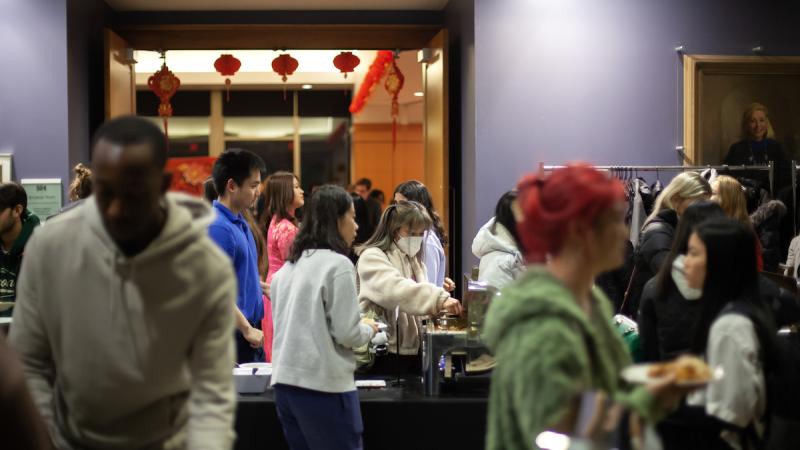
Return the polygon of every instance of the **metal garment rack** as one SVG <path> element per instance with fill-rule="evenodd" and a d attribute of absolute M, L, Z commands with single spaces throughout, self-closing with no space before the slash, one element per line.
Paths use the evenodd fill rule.
<path fill-rule="evenodd" d="M 629 172 L 633 173 L 638 172 L 681 171 L 700 171 L 710 169 L 721 171 L 733 172 L 740 171 L 769 171 L 769 177 L 770 193 L 774 195 L 774 162 L 770 161 L 767 165 L 707 165 L 703 166 L 699 165 L 693 166 L 674 165 L 668 166 L 627 166 L 623 165 L 619 166 L 592 166 L 599 170 L 624 173 Z M 546 172 L 566 167 L 563 165 L 548 165 L 540 164 L 539 169 Z M 797 172 L 800 168 L 793 161 L 794 166 L 793 177 L 797 178 Z"/>
<path fill-rule="evenodd" d="M 791 173 L 792 195 L 792 199 L 793 203 L 792 208 L 792 214 L 794 235 L 797 235 L 798 230 L 797 227 L 797 188 L 798 170 L 800 170 L 800 166 L 798 166 L 797 161 L 793 160 L 791 162 Z"/>

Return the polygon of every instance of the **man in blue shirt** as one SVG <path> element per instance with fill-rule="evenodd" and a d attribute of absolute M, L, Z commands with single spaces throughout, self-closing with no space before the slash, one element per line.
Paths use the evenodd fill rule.
<path fill-rule="evenodd" d="M 263 163 L 257 155 L 246 150 L 230 149 L 222 153 L 215 163 L 212 172 L 215 187 L 219 195 L 218 200 L 213 202 L 217 217 L 209 227 L 209 235 L 231 259 L 238 282 L 237 300 L 236 343 L 238 363 L 263 361 L 263 334 L 259 328 L 264 312 L 262 296 L 262 287 L 259 276 L 256 244 L 247 222 L 241 213 L 253 205 L 258 195 Z"/>

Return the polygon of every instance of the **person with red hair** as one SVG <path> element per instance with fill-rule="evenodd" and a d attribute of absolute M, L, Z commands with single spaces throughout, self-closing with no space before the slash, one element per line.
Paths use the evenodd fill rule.
<path fill-rule="evenodd" d="M 595 276 L 622 265 L 628 231 L 624 223 L 625 206 L 623 185 L 618 181 L 587 165 L 575 163 L 548 175 L 527 176 L 518 185 L 519 194 L 515 208 L 518 230 L 530 267 L 518 280 L 507 286 L 491 305 L 485 319 L 484 340 L 496 356 L 497 365 L 493 372 L 489 404 L 487 449 L 529 449 L 539 433 L 550 430 L 568 433 L 573 431 L 580 396 L 585 391 L 602 391 L 646 419 L 654 420 L 676 405 L 685 392 L 670 379 L 632 389 L 620 380 L 620 371 L 631 363 L 631 357 L 612 325 L 612 310 L 607 298 L 594 284 Z"/>

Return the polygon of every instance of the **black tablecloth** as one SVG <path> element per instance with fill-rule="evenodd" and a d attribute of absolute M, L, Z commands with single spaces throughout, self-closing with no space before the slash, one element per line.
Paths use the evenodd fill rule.
<path fill-rule="evenodd" d="M 487 390 L 480 390 L 467 393 L 445 392 L 436 397 L 427 397 L 423 394 L 421 382 L 417 380 L 405 380 L 402 386 L 392 386 L 392 381 L 387 381 L 387 388 L 377 389 L 358 389 L 364 426 L 363 442 L 366 450 L 415 449 L 483 449 L 486 430 Z M 239 450 L 250 449 L 288 449 L 276 411 L 272 389 L 262 395 L 239 395 L 236 422 L 236 430 L 238 437 L 235 448 Z"/>

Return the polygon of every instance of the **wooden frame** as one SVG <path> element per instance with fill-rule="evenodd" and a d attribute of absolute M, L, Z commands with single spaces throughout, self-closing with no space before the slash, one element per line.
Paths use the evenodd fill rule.
<path fill-rule="evenodd" d="M 703 91 L 703 80 L 705 75 L 800 75 L 800 57 L 756 56 L 691 55 L 683 55 L 684 70 L 683 109 L 683 142 L 686 159 L 683 163 L 696 164 L 703 161 L 699 142 L 700 136 L 698 128 L 703 112 L 701 108 Z"/>
<path fill-rule="evenodd" d="M 114 30 L 134 48 L 146 50 L 168 49 L 173 50 L 243 49 L 362 49 L 366 50 L 395 49 L 405 50 L 423 48 L 443 27 L 438 25 L 298 25 L 225 24 L 227 25 L 135 25 L 118 27 Z"/>

